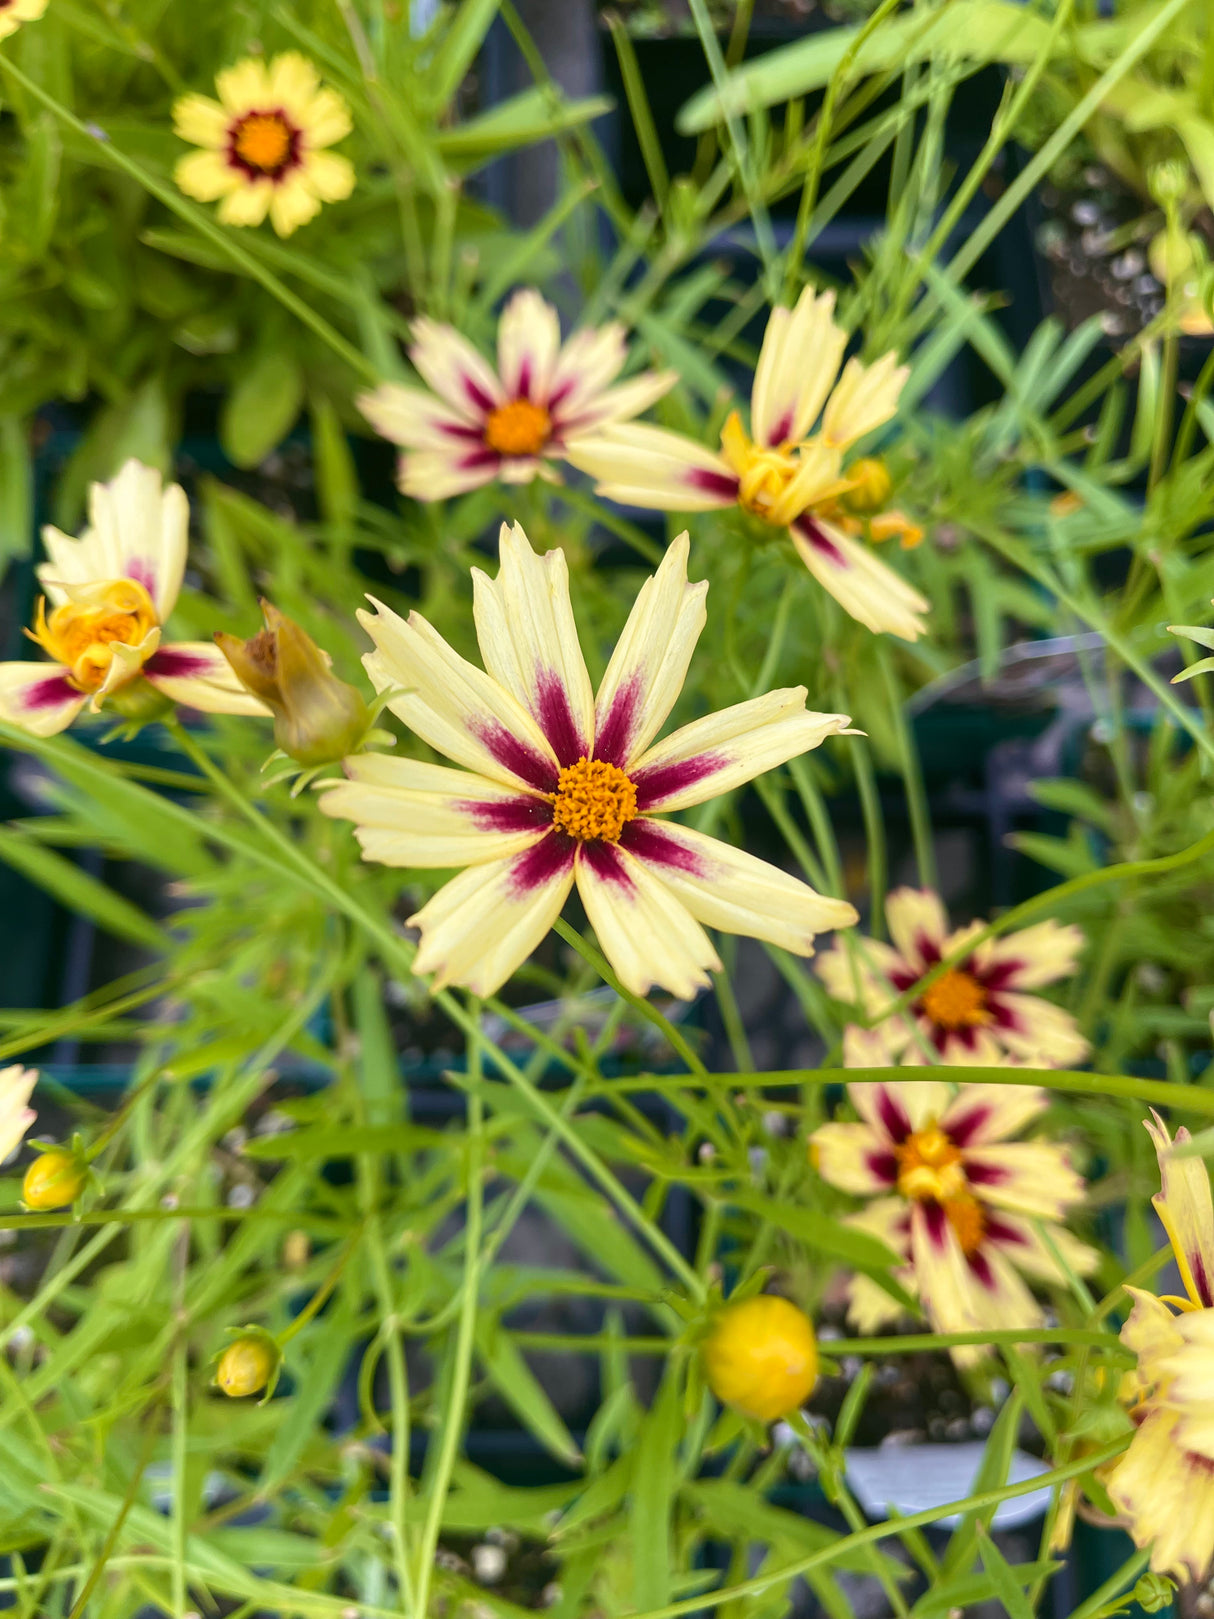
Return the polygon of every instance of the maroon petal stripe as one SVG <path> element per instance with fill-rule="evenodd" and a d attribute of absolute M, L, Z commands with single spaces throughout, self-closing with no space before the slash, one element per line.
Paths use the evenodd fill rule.
<path fill-rule="evenodd" d="M 515 858 L 510 871 L 510 892 L 512 897 L 521 898 L 538 888 L 546 885 L 572 867 L 576 848 L 575 842 L 562 832 L 554 830 L 530 848 Z"/>

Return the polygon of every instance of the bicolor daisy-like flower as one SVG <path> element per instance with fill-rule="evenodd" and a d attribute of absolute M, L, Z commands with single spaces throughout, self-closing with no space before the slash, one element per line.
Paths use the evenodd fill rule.
<path fill-rule="evenodd" d="M 174 175 L 181 190 L 202 202 L 220 200 L 219 221 L 233 226 L 257 226 L 268 216 L 276 232 L 284 238 L 317 215 L 323 203 L 344 200 L 355 187 L 355 171 L 346 157 L 324 150 L 350 133 L 351 119 L 345 102 L 334 90 L 322 87 L 315 67 L 298 52 L 285 52 L 268 63 L 247 57 L 216 76 L 218 100 L 192 93 L 180 98 L 172 108 L 176 135 L 203 149 L 179 159 Z"/>
<path fill-rule="evenodd" d="M 1050 920 L 1001 938 L 988 940 L 930 984 L 905 1012 L 879 1022 L 867 1043 L 854 1037 L 844 1053 L 849 1066 L 883 1066 L 899 1060 L 906 1065 L 935 1061 L 973 1066 L 995 1066 L 1012 1061 L 1031 1066 L 1068 1067 L 1084 1060 L 1089 1048 L 1070 1013 L 1030 992 L 1070 975 L 1085 941 L 1081 929 Z M 886 915 L 891 944 L 859 937 L 849 952 L 840 941 L 817 961 L 817 970 L 834 999 L 859 1005 L 872 1018 L 983 929 L 981 921 L 951 932 L 938 894 L 902 887 L 887 896 Z"/>
<path fill-rule="evenodd" d="M 1185 1580 L 1205 1580 L 1214 1562 L 1214 1210 L 1206 1167 L 1199 1157 L 1176 1158 L 1167 1128 L 1157 1114 L 1146 1124 L 1158 1156 L 1162 1190 L 1152 1200 L 1171 1244 L 1186 1296 L 1161 1298 L 1135 1287 L 1126 1287 L 1134 1302 L 1120 1340 L 1139 1357 L 1134 1379 L 1136 1431 L 1126 1454 L 1112 1467 L 1104 1482 L 1137 1547 L 1151 1547 L 1151 1569 Z M 1189 1132 L 1183 1127 L 1176 1132 L 1176 1147 L 1190 1141 Z"/>
<path fill-rule="evenodd" d="M 86 706 L 96 713 L 106 701 L 133 695 L 143 681 L 173 702 L 214 713 L 264 714 L 267 710 L 240 685 L 219 649 L 209 642 L 161 644 L 162 628 L 178 598 L 186 562 L 189 513 L 185 493 L 177 484 L 164 488 L 159 472 L 130 459 L 111 483 L 90 486 L 90 525 L 77 540 L 48 525 L 42 532 L 48 560 L 36 570 L 46 596 L 39 601 L 34 627 L 26 633 L 45 650 L 53 662 L 0 662 L 0 718 L 37 735 L 48 736 L 63 730 Z"/>
<path fill-rule="evenodd" d="M 499 319 L 496 370 L 456 329 L 424 317 L 414 321 L 409 358 L 432 392 L 391 382 L 361 396 L 358 406 L 379 434 L 406 449 L 400 460 L 399 479 L 402 492 L 423 501 L 441 500 L 498 479 L 522 484 L 550 472 L 549 462 L 563 458 L 569 437 L 638 416 L 671 388 L 678 378 L 675 372 L 643 372 L 620 383 L 615 381 L 627 358 L 626 329 L 618 323 L 575 331 L 562 345 L 557 311 L 533 289 L 520 289 L 505 306 Z"/>
<path fill-rule="evenodd" d="M 922 631 L 929 602 L 875 556 L 861 536 L 877 540 L 898 532 L 911 544 L 920 532 L 898 512 L 876 513 L 875 506 L 889 493 L 889 476 L 869 458 L 846 467 L 848 449 L 893 416 L 908 372 L 890 351 L 869 367 L 852 358 L 839 370 L 848 335 L 833 321 L 834 293 L 815 294 L 807 287 L 793 310 L 774 308 L 768 322 L 752 387 L 749 432 L 736 409 L 726 419 L 719 454 L 678 433 L 643 424 L 615 425 L 582 434 L 568 446 L 568 460 L 598 480 L 598 493 L 624 503 L 683 512 L 737 506 L 775 529 L 787 530 L 806 567 L 852 616 L 875 633 L 888 632 L 914 641 Z"/>
<path fill-rule="evenodd" d="M 521 528 L 502 526 L 497 580 L 474 568 L 474 613 L 485 672 L 464 660 L 415 612 L 405 621 L 382 605 L 359 616 L 377 648 L 363 659 L 376 690 L 393 692 L 388 706 L 424 741 L 464 770 L 369 753 L 345 761 L 349 781 L 330 785 L 321 801 L 326 813 L 354 820 L 365 859 L 406 867 L 466 867 L 409 920 L 422 934 L 414 971 L 488 995 L 505 981 L 553 926 L 574 882 L 604 953 L 626 988 L 640 995 L 657 983 L 683 999 L 694 994 L 721 965 L 703 925 L 765 939 L 797 954 L 811 954 L 815 933 L 855 923 L 852 905 L 821 896 L 777 867 L 657 814 L 699 804 L 847 730 L 846 716 L 805 712 L 805 687 L 779 690 L 691 722 L 659 742 L 656 737 L 676 700 L 705 620 L 706 583 L 688 584 L 686 534 L 672 543 L 655 575 L 643 585 L 595 696 L 578 640 L 562 551 L 536 556 Z"/>
<path fill-rule="evenodd" d="M 0 40 L 16 32 L 23 23 L 40 19 L 46 10 L 48 0 L 0 0 Z"/>
<path fill-rule="evenodd" d="M 36 1118 L 36 1113 L 27 1106 L 38 1078 L 37 1071 L 17 1065 L 10 1065 L 0 1070 L 0 1162 L 5 1161 L 18 1147 Z"/>
<path fill-rule="evenodd" d="M 823 1179 L 842 1190 L 875 1201 L 845 1222 L 879 1238 L 906 1262 L 896 1279 L 917 1296 L 936 1331 L 961 1332 L 1042 1327 L 1045 1317 L 1024 1278 L 1065 1285 L 1067 1266 L 1080 1275 L 1091 1271 L 1098 1256 L 1058 1224 L 1085 1193 L 1083 1178 L 1070 1167 L 1065 1147 L 1051 1142 L 1013 1140 L 1049 1103 L 1041 1089 L 975 1083 L 955 1088 L 939 1082 L 851 1084 L 846 1090 L 860 1122 L 822 1124 L 810 1138 L 811 1159 Z M 851 1281 L 849 1317 L 861 1333 L 870 1333 L 898 1316 L 900 1307 L 871 1278 L 859 1275 Z M 963 1348 L 954 1352 L 960 1362 L 973 1362 L 983 1351 Z"/>

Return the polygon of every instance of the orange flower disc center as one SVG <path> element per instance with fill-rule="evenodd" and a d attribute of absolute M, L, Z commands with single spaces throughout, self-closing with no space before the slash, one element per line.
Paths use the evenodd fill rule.
<path fill-rule="evenodd" d="M 721 433 L 722 452 L 739 479 L 737 501 L 745 510 L 766 522 L 785 527 L 789 519 L 778 507 L 799 469 L 797 460 L 782 448 L 765 448 L 754 443 L 744 431 L 737 411 L 731 413 Z"/>
<path fill-rule="evenodd" d="M 898 1165 L 897 1188 L 904 1197 L 938 1202 L 947 1206 L 950 1201 L 969 1195 L 968 1183 L 961 1160 L 961 1152 L 944 1131 L 935 1123 L 913 1132 L 894 1149 Z"/>
<path fill-rule="evenodd" d="M 293 132 L 282 114 L 275 112 L 254 112 L 243 117 L 237 125 L 232 138 L 232 145 L 235 155 L 246 165 L 267 175 L 274 175 L 284 167 L 291 155 Z"/>
<path fill-rule="evenodd" d="M 941 1027 L 953 1030 L 982 1025 L 989 1021 L 985 992 L 981 984 L 970 974 L 960 970 L 948 970 L 924 992 L 920 1005 L 926 1016 Z"/>
<path fill-rule="evenodd" d="M 981 1246 L 985 1235 L 986 1221 L 982 1204 L 969 1192 L 946 1199 L 943 1205 L 946 1217 L 964 1254 L 968 1257 L 973 1255 Z"/>
<path fill-rule="evenodd" d="M 602 840 L 613 843 L 617 842 L 625 825 L 638 815 L 636 788 L 628 776 L 612 763 L 584 758 L 561 770 L 553 804 L 553 825 L 578 841 Z"/>
<path fill-rule="evenodd" d="M 44 598 L 39 603 L 33 635 L 54 660 L 69 669 L 79 690 L 92 693 L 102 687 L 109 672 L 114 644 L 137 647 L 160 622 L 146 588 L 135 580 L 125 579 L 92 584 L 77 589 L 75 599 L 54 608 L 48 616 Z"/>
<path fill-rule="evenodd" d="M 528 399 L 518 398 L 494 409 L 487 418 L 484 433 L 485 442 L 492 449 L 503 455 L 528 456 L 539 454 L 549 436 L 551 424 L 548 411 L 542 406 Z"/>

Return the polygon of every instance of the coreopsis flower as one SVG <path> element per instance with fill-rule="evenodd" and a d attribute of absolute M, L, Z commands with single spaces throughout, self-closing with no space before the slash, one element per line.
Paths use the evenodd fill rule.
<path fill-rule="evenodd" d="M 720 1401 L 760 1421 L 771 1423 L 801 1408 L 817 1383 L 819 1361 L 814 1329 L 808 1317 L 790 1301 L 778 1295 L 759 1295 L 725 1305 L 717 1314 L 701 1349 L 707 1383 Z"/>
<path fill-rule="evenodd" d="M 462 659 L 417 612 L 405 621 L 381 604 L 359 616 L 377 648 L 363 660 L 377 690 L 391 692 L 387 706 L 424 741 L 464 770 L 369 753 L 346 761 L 348 781 L 328 785 L 321 803 L 327 813 L 354 820 L 365 859 L 406 867 L 466 867 L 409 920 L 422 934 L 414 971 L 488 995 L 502 984 L 550 930 L 575 882 L 600 945 L 623 984 L 638 995 L 658 983 L 679 997 L 691 997 L 721 965 L 703 924 L 769 941 L 798 954 L 811 954 L 815 933 L 857 920 L 850 904 L 820 895 L 781 870 L 693 829 L 656 818 L 661 813 L 697 805 L 846 730 L 846 716 L 805 712 L 805 687 L 780 690 L 693 721 L 659 742 L 656 737 L 676 700 L 704 622 L 706 584 L 687 583 L 687 535 L 678 537 L 639 594 L 595 697 L 578 640 L 562 551 L 536 556 L 521 528 L 502 526 L 497 580 L 474 568 L 474 613 L 485 672 Z"/>
<path fill-rule="evenodd" d="M 356 174 L 348 159 L 325 149 L 351 133 L 351 119 L 345 102 L 334 90 L 321 87 L 317 70 L 303 55 L 290 50 L 268 63 L 248 57 L 216 75 L 217 100 L 192 92 L 178 99 L 173 108 L 174 130 L 180 138 L 203 149 L 180 158 L 174 172 L 180 190 L 202 202 L 219 201 L 218 219 L 229 226 L 257 226 L 268 216 L 278 236 L 286 237 L 314 217 L 324 203 L 344 200 L 354 188 Z"/>
<path fill-rule="evenodd" d="M 1031 992 L 1071 974 L 1085 938 L 1079 928 L 1050 920 L 979 945 L 925 989 L 903 1013 L 881 1020 L 873 1033 L 880 1049 L 855 1034 L 845 1054 L 849 1066 L 885 1066 L 899 1060 L 906 1065 L 933 1061 L 991 1067 L 1013 1061 L 1029 1066 L 1068 1067 L 1084 1060 L 1089 1048 L 1072 1015 Z M 850 953 L 839 942 L 818 959 L 817 970 L 834 999 L 857 1004 L 872 1018 L 983 928 L 981 921 L 951 932 L 938 894 L 902 887 L 887 896 L 886 915 L 891 944 L 859 937 Z"/>
<path fill-rule="evenodd" d="M 76 540 L 49 526 L 42 531 L 48 560 L 36 570 L 44 591 L 30 635 L 53 662 L 0 662 L 0 718 L 42 737 L 62 731 L 87 705 L 96 713 L 106 703 L 119 707 L 136 703 L 152 688 L 170 701 L 205 711 L 245 714 L 265 713 L 263 706 L 241 688 L 218 649 L 209 643 L 161 643 L 162 628 L 179 595 L 187 553 L 188 503 L 179 485 L 163 486 L 159 472 L 131 459 L 110 483 L 90 486 L 88 529 Z"/>
<path fill-rule="evenodd" d="M 0 0 L 0 40 L 14 33 L 24 23 L 41 18 L 46 9 L 48 0 Z"/>
<path fill-rule="evenodd" d="M 332 674 L 328 655 L 300 627 L 266 600 L 260 602 L 266 627 L 249 641 L 224 632 L 215 632 L 214 640 L 241 684 L 274 714 L 274 736 L 281 751 L 307 768 L 336 761 L 359 748 L 371 724 L 371 715 L 361 693 Z"/>
<path fill-rule="evenodd" d="M 919 532 L 901 513 L 875 511 L 889 492 L 888 474 L 867 458 L 846 467 L 849 447 L 893 417 L 908 372 L 890 351 L 869 367 L 854 358 L 839 370 L 848 335 L 833 321 L 834 292 L 816 295 L 806 287 L 794 310 L 772 309 L 752 386 L 749 432 L 736 409 L 726 420 L 718 453 L 681 434 L 645 424 L 613 425 L 582 434 L 568 446 L 568 460 L 598 480 L 598 493 L 625 503 L 684 512 L 736 506 L 774 528 L 787 531 L 807 568 L 849 614 L 875 633 L 890 632 L 913 642 L 923 630 L 928 601 L 873 555 L 865 541 L 899 533 L 911 544 Z"/>
<path fill-rule="evenodd" d="M 496 369 L 454 328 L 422 316 L 413 323 L 410 360 L 431 391 L 389 382 L 359 398 L 358 405 L 377 432 L 405 449 L 398 468 L 401 491 L 426 502 L 450 497 L 498 479 L 519 484 L 550 473 L 550 462 L 564 458 L 570 436 L 637 416 L 675 385 L 676 372 L 643 372 L 619 384 L 615 381 L 627 358 L 626 329 L 618 323 L 575 331 L 562 345 L 557 311 L 533 289 L 520 289 L 505 306 L 499 319 Z"/>
<path fill-rule="evenodd" d="M 1112 1467 L 1106 1479 L 1108 1493 L 1138 1548 L 1151 1547 L 1151 1569 L 1183 1579 L 1205 1580 L 1214 1562 L 1214 1213 L 1207 1171 L 1200 1157 L 1176 1158 L 1167 1128 L 1157 1114 L 1146 1124 L 1158 1156 L 1162 1190 L 1152 1200 L 1172 1246 L 1186 1297 L 1158 1297 L 1134 1286 L 1126 1289 L 1135 1301 L 1120 1340 L 1138 1356 L 1135 1384 L 1137 1429 L 1126 1454 Z M 1191 1139 L 1183 1127 L 1176 1132 L 1176 1147 Z"/>
<path fill-rule="evenodd" d="M 1013 1140 L 1049 1103 L 1042 1090 L 980 1083 L 953 1087 L 935 1081 L 850 1084 L 846 1091 L 860 1122 L 821 1125 L 810 1137 L 810 1158 L 824 1180 L 850 1194 L 875 1200 L 845 1222 L 880 1239 L 905 1261 L 896 1278 L 919 1299 L 935 1330 L 949 1333 L 1044 1326 L 1044 1315 L 1024 1278 L 1063 1285 L 1068 1278 L 1050 1246 L 1078 1274 L 1090 1273 L 1098 1256 L 1057 1223 L 1084 1197 L 1084 1180 L 1070 1165 L 1062 1144 Z M 849 1319 L 864 1334 L 898 1317 L 900 1307 L 870 1278 L 859 1274 L 850 1283 Z M 982 1351 L 962 1348 L 954 1352 L 959 1362 L 972 1362 Z"/>
<path fill-rule="evenodd" d="M 0 1070 L 0 1162 L 4 1161 L 17 1149 L 36 1117 L 36 1113 L 27 1106 L 38 1078 L 37 1071 L 17 1065 L 10 1065 Z"/>

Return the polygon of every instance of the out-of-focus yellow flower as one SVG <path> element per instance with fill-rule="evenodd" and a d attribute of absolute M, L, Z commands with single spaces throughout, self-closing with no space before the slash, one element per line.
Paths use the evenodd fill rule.
<path fill-rule="evenodd" d="M 216 1386 L 230 1398 L 246 1397 L 272 1388 L 272 1380 L 276 1380 L 281 1360 L 281 1352 L 272 1337 L 262 1329 L 247 1328 L 219 1356 L 215 1379 Z"/>
<path fill-rule="evenodd" d="M 24 23 L 42 18 L 49 0 L 0 0 L 0 40 L 14 33 Z"/>
<path fill-rule="evenodd" d="M 760 1295 L 724 1306 L 716 1317 L 702 1348 L 703 1366 L 709 1385 L 719 1401 L 763 1422 L 774 1421 L 799 1409 L 812 1391 L 818 1378 L 818 1351 L 813 1327 L 807 1316 L 790 1301 L 778 1295 Z"/>
<path fill-rule="evenodd" d="M 215 641 L 240 682 L 274 714 L 274 736 L 281 750 L 306 768 L 320 766 L 358 751 L 371 721 L 367 705 L 357 690 L 332 674 L 328 655 L 292 620 L 267 601 L 261 601 L 266 628 L 248 641 L 224 632 L 215 632 Z"/>
<path fill-rule="evenodd" d="M 1186 1296 L 1161 1298 L 1141 1289 L 1126 1287 L 1135 1303 L 1120 1340 L 1138 1356 L 1135 1386 L 1138 1428 L 1126 1454 L 1109 1473 L 1107 1489 L 1138 1548 L 1151 1547 L 1151 1570 L 1197 1581 L 1206 1578 L 1214 1561 L 1214 1210 L 1207 1171 L 1200 1157 L 1175 1158 L 1173 1141 L 1158 1114 L 1145 1124 L 1157 1151 L 1162 1190 L 1152 1200 L 1172 1246 Z M 1176 1132 L 1176 1147 L 1191 1139 L 1183 1127 Z"/>
<path fill-rule="evenodd" d="M 40 1153 L 27 1168 L 23 1181 L 22 1200 L 28 1209 L 35 1211 L 47 1211 L 70 1206 L 78 1198 L 88 1178 L 88 1166 L 80 1153 L 66 1148 L 57 1147 Z"/>
<path fill-rule="evenodd" d="M 344 200 L 355 187 L 355 171 L 347 158 L 324 150 L 350 133 L 351 121 L 345 101 L 333 90 L 321 87 L 317 69 L 298 52 L 286 52 L 268 64 L 250 57 L 217 74 L 217 101 L 195 93 L 179 98 L 173 109 L 175 133 L 203 150 L 182 157 L 174 173 L 180 190 L 201 201 L 221 201 L 217 216 L 225 225 L 256 226 L 268 216 L 276 232 L 284 238 L 314 217 L 324 203 Z"/>

